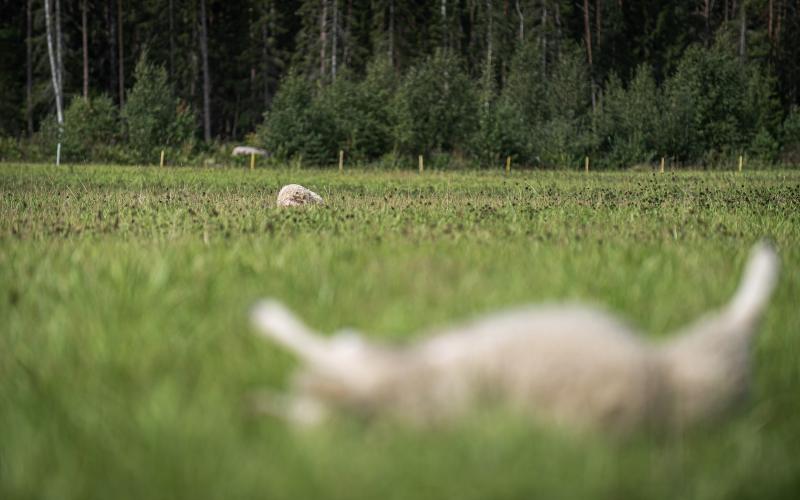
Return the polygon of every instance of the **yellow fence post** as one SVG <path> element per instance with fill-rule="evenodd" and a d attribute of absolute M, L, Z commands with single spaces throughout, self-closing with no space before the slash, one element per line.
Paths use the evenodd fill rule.
<path fill-rule="evenodd" d="M 740 172 L 742 171 L 743 165 L 743 156 L 741 155 L 739 156 L 738 171 Z"/>
<path fill-rule="evenodd" d="M 418 159 L 419 165 L 419 172 L 421 175 L 424 171 L 424 164 L 423 155 L 419 155 Z"/>
<path fill-rule="evenodd" d="M 250 164 L 250 170 L 253 171 L 255 166 L 255 153 L 251 153 Z"/>
<path fill-rule="evenodd" d="M 343 172 L 343 168 L 344 152 L 345 151 L 341 150 L 339 152 L 339 172 L 341 173 Z"/>
<path fill-rule="evenodd" d="M 585 172 L 588 173 L 589 173 L 590 165 L 590 160 L 588 156 L 586 156 L 585 159 Z"/>
<path fill-rule="evenodd" d="M 506 174 L 508 175 L 510 174 L 511 166 L 511 156 L 507 156 L 506 163 Z"/>
<path fill-rule="evenodd" d="M 160 157 L 160 167 L 164 167 L 165 150 L 161 150 Z"/>
<path fill-rule="evenodd" d="M 665 157 L 662 156 L 660 164 L 660 173 L 662 173 L 663 174 L 665 170 Z"/>

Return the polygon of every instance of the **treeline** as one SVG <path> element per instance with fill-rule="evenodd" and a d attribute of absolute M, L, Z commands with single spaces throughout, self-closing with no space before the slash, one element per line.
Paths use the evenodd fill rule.
<path fill-rule="evenodd" d="M 437 165 L 496 164 L 510 155 L 516 164 L 551 167 L 575 165 L 588 155 L 596 166 L 616 167 L 651 163 L 664 156 L 674 164 L 712 165 L 742 154 L 765 163 L 799 163 L 800 155 L 800 0 L 669 0 L 665 1 L 591 0 L 147 0 L 139 2 L 116 0 L 0 0 L 0 159 L 51 159 L 57 142 L 62 142 L 64 161 L 154 162 L 158 151 L 166 148 L 174 161 L 194 161 L 200 156 L 222 156 L 233 142 L 265 147 L 280 158 L 321 165 L 335 163 L 340 149 L 352 160 L 398 164 L 421 153 Z"/>

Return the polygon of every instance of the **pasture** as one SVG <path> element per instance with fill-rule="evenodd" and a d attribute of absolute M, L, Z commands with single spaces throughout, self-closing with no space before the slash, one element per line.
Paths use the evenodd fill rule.
<path fill-rule="evenodd" d="M 800 171 L 713 172 L 511 172 L 450 172 L 267 170 L 84 166 L 54 167 L 0 164 L 0 498 L 234 499 L 581 498 L 799 498 L 800 481 Z M 578 300 L 602 305 L 658 339 L 730 298 L 751 245 L 766 235 L 776 243 L 783 261 L 782 277 L 754 347 L 755 379 L 750 400 L 723 422 L 672 435 L 637 435 L 622 439 L 596 434 L 570 434 L 490 407 L 453 427 L 416 430 L 385 422 L 362 422 L 345 416 L 321 429 L 301 433 L 273 418 L 251 414 L 248 397 L 259 388 L 283 389 L 295 359 L 252 335 L 246 310 L 259 297 L 278 297 L 323 332 L 351 325 L 387 342 L 403 342 L 432 327 L 529 302 Z M 293 181 L 322 194 L 326 207 L 290 210 L 275 208 L 277 189 Z"/>

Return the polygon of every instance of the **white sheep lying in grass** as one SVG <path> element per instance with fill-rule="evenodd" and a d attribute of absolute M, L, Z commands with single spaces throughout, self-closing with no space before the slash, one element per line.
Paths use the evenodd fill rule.
<path fill-rule="evenodd" d="M 681 331 L 664 343 L 652 344 L 618 320 L 601 311 L 577 306 L 539 306 L 502 313 L 438 332 L 406 347 L 390 347 L 369 342 L 350 330 L 324 338 L 309 329 L 278 301 L 261 301 L 251 315 L 258 332 L 296 354 L 305 365 L 294 381 L 293 393 L 285 396 L 261 396 L 260 410 L 278 414 L 297 424 L 317 424 L 335 407 L 367 416 L 386 416 L 422 424 L 443 422 L 461 416 L 481 404 L 499 403 L 543 421 L 574 427 L 621 431 L 655 427 L 678 428 L 720 415 L 747 393 L 750 377 L 750 344 L 777 278 L 778 258 L 769 244 L 755 246 L 741 283 L 731 302 Z"/>
<path fill-rule="evenodd" d="M 324 202 L 322 198 L 316 193 L 298 184 L 288 184 L 290 185 L 283 186 L 279 192 L 277 199 L 277 207 L 283 207 L 311 205 L 323 204 Z"/>

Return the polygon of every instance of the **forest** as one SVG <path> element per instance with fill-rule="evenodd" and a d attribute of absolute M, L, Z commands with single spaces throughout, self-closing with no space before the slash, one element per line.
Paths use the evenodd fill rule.
<path fill-rule="evenodd" d="M 510 157 L 516 165 L 551 168 L 579 166 L 587 155 L 599 169 L 651 165 L 663 158 L 672 166 L 718 166 L 740 156 L 760 165 L 797 165 L 800 159 L 800 0 L 141 0 L 0 0 L 0 161 L 53 161 L 57 143 L 63 144 L 63 159 L 68 162 L 157 163 L 161 149 L 175 165 L 228 157 L 232 145 L 245 144 L 266 148 L 277 160 L 314 165 L 334 165 L 341 150 L 351 162 L 404 166 L 423 153 L 433 167 L 498 166 Z"/>

